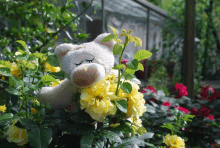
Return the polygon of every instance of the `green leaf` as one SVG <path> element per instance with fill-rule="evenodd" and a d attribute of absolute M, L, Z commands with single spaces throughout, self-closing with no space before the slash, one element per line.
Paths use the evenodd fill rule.
<path fill-rule="evenodd" d="M 29 68 L 34 69 L 35 69 L 35 65 L 29 62 L 25 65 Z"/>
<path fill-rule="evenodd" d="M 107 36 L 101 41 L 104 42 L 108 42 L 113 39 L 114 39 L 115 35 L 113 34 L 111 34 Z"/>
<path fill-rule="evenodd" d="M 2 60 L 0 61 L 0 65 L 2 65 L 6 67 L 6 68 L 10 68 L 11 66 L 9 63 L 9 62 Z"/>
<path fill-rule="evenodd" d="M 14 58 L 18 60 L 23 60 L 27 61 L 27 56 L 25 55 L 18 55 Z"/>
<path fill-rule="evenodd" d="M 82 2 L 82 5 L 85 9 L 87 6 L 86 2 Z"/>
<path fill-rule="evenodd" d="M 127 67 L 123 64 L 119 64 L 119 65 L 114 66 L 112 69 L 120 70 L 122 68 L 126 69 L 125 68 Z"/>
<path fill-rule="evenodd" d="M 59 83 L 56 79 L 49 75 L 44 75 L 41 80 L 42 80 L 43 83 L 51 82 L 55 82 L 55 83 L 59 84 Z"/>
<path fill-rule="evenodd" d="M 122 112 L 127 113 L 127 101 L 123 99 L 119 101 L 113 101 L 115 102 L 117 106 Z"/>
<path fill-rule="evenodd" d="M 11 88 L 10 86 L 5 89 L 5 90 L 11 94 L 16 95 L 22 95 L 22 93 L 16 89 L 12 87 Z"/>
<path fill-rule="evenodd" d="M 35 128 L 30 131 L 28 135 L 28 140 L 31 146 L 35 148 L 41 148 L 45 147 L 45 148 L 49 145 L 52 140 L 52 130 L 49 128 L 39 127 L 41 128 Z"/>
<path fill-rule="evenodd" d="M 62 121 L 59 119 L 54 119 L 50 120 L 44 120 L 42 123 L 42 125 L 47 126 L 54 126 L 56 124 L 60 123 Z"/>
<path fill-rule="evenodd" d="M 149 58 L 153 55 L 152 54 L 150 51 L 146 50 L 140 50 L 135 53 L 134 58 L 138 60 L 138 61 Z"/>
<path fill-rule="evenodd" d="M 31 129 L 39 127 L 37 125 L 33 120 L 25 118 L 19 118 L 18 120 L 21 124 L 22 125 L 26 128 L 25 129 L 31 130 Z"/>
<path fill-rule="evenodd" d="M 138 69 L 142 71 L 144 71 L 144 67 L 143 66 L 139 61 L 138 65 Z"/>
<path fill-rule="evenodd" d="M 159 126 L 165 128 L 166 128 L 170 130 L 173 130 L 174 128 L 174 127 L 171 123 L 167 123 L 167 125 L 165 122 L 163 126 Z"/>
<path fill-rule="evenodd" d="M 51 66 L 58 67 L 59 66 L 59 62 L 56 56 L 57 55 L 52 55 L 48 56 L 48 58 L 46 60 L 46 62 L 50 64 Z"/>
<path fill-rule="evenodd" d="M 0 68 L 0 74 L 6 76 L 12 76 L 10 69 L 11 68 L 1 67 Z"/>
<path fill-rule="evenodd" d="M 152 138 L 154 135 L 154 133 L 150 132 L 146 132 L 148 133 L 145 133 L 142 135 L 140 137 L 141 140 L 146 140 Z"/>
<path fill-rule="evenodd" d="M 130 83 L 126 82 L 125 82 L 121 85 L 121 89 L 126 93 L 130 94 L 132 91 L 132 85 Z"/>
<path fill-rule="evenodd" d="M 19 40 L 15 41 L 20 44 L 24 47 L 25 51 L 27 48 L 26 43 L 25 42 L 21 40 Z"/>
<path fill-rule="evenodd" d="M 116 43 L 113 48 L 113 55 L 115 55 L 120 54 L 122 50 L 122 46 L 117 43 Z"/>
<path fill-rule="evenodd" d="M 16 77 L 12 76 L 10 77 L 9 78 L 9 86 L 16 86 L 14 87 L 18 89 L 21 88 L 23 85 L 24 87 L 24 82 L 20 79 Z"/>
<path fill-rule="evenodd" d="M 134 70 L 137 70 L 138 69 L 138 65 L 139 61 L 136 59 L 135 59 L 131 62 L 125 64 L 130 68 Z"/>
<path fill-rule="evenodd" d="M 87 135 L 83 135 L 80 142 L 80 147 L 83 148 L 91 148 L 92 147 L 93 139 L 94 139 L 94 135 L 91 133 Z"/>
<path fill-rule="evenodd" d="M 116 35 L 120 32 L 118 30 L 113 27 L 108 25 L 108 28 L 109 26 L 112 31 L 113 31 L 114 35 Z"/>
<path fill-rule="evenodd" d="M 131 74 L 129 74 L 125 72 L 124 71 L 123 76 L 127 79 L 125 80 L 130 80 L 134 78 L 136 77 Z"/>
<path fill-rule="evenodd" d="M 1 116 L 0 117 L 0 121 L 5 120 L 7 120 L 13 118 L 13 114 L 11 113 L 6 113 Z"/>
<path fill-rule="evenodd" d="M 44 57 L 44 55 L 45 54 L 36 52 L 34 53 L 33 54 L 33 55 L 41 59 L 45 58 Z"/>
<path fill-rule="evenodd" d="M 117 142 L 121 143 L 122 142 L 120 137 L 117 133 L 110 131 L 104 130 L 100 133 L 100 137 L 101 136 L 105 138 L 108 138 L 111 143 L 113 142 Z"/>
<path fill-rule="evenodd" d="M 135 70 L 128 68 L 126 68 L 125 72 L 129 74 L 134 74 L 135 72 Z"/>

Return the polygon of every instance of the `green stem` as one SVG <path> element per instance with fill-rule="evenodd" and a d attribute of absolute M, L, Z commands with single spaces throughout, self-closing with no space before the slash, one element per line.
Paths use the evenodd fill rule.
<path fill-rule="evenodd" d="M 116 91 L 116 97 L 118 95 L 119 89 L 119 84 L 121 77 L 120 72 L 120 68 L 118 71 L 118 81 Z M 124 47 L 119 57 L 119 64 L 121 64 L 121 62 L 122 56 L 126 46 L 127 46 L 127 44 L 125 41 L 124 46 Z"/>

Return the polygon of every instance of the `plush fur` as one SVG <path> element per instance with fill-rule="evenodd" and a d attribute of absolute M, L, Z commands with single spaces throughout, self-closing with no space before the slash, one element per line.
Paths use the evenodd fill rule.
<path fill-rule="evenodd" d="M 79 88 L 83 88 L 88 87 L 95 84 L 103 78 L 110 73 L 115 74 L 117 77 L 117 72 L 111 69 L 114 65 L 114 57 L 112 49 L 115 44 L 116 43 L 112 40 L 108 42 L 102 42 L 102 39 L 110 33 L 103 33 L 97 37 L 93 42 L 86 43 L 79 45 L 67 44 L 67 43 L 57 46 L 55 50 L 55 54 L 58 58 L 62 69 L 65 73 L 66 77 L 63 82 L 58 85 L 54 87 L 43 87 L 39 94 L 39 99 L 45 102 L 50 104 L 53 110 L 57 109 L 61 109 L 70 105 L 72 106 L 74 112 L 78 111 L 77 110 L 76 106 L 72 100 L 73 93 L 76 93 Z"/>

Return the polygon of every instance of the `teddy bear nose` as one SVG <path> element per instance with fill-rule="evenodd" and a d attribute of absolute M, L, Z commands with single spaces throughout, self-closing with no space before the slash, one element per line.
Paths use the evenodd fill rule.
<path fill-rule="evenodd" d="M 82 67 L 82 68 L 78 70 L 73 73 L 72 78 L 73 83 L 77 85 L 79 87 L 86 87 L 91 85 L 97 80 L 98 74 L 98 70 L 94 67 Z"/>

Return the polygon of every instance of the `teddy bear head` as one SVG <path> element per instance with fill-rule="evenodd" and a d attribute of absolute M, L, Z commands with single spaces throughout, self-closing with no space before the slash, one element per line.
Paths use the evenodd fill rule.
<path fill-rule="evenodd" d="M 66 43 L 60 45 L 56 47 L 55 52 L 55 54 L 60 62 L 62 70 L 65 72 L 66 77 L 70 80 L 72 84 L 74 84 L 79 87 L 83 88 L 84 87 L 88 87 L 96 83 L 101 79 L 105 77 L 105 75 L 111 72 L 112 68 L 114 65 L 114 56 L 112 50 L 115 43 L 112 39 L 108 42 L 102 42 L 103 38 L 109 35 L 109 33 L 104 33 L 100 35 L 93 41 L 79 45 L 70 44 Z"/>

